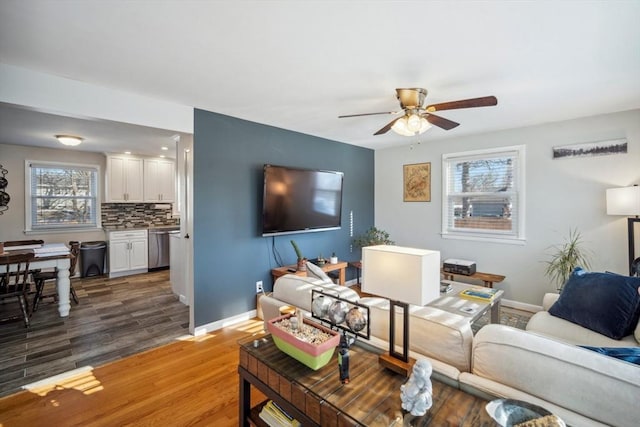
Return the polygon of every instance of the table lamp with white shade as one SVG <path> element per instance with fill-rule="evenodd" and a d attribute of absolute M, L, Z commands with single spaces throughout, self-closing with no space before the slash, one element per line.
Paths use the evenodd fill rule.
<path fill-rule="evenodd" d="M 385 245 L 362 247 L 362 291 L 367 293 L 390 299 L 389 340 L 389 354 L 380 355 L 380 363 L 384 366 L 404 375 L 408 375 L 411 369 L 409 357 L 409 304 L 423 306 L 440 297 L 440 251 Z M 403 330 L 402 353 L 397 352 L 395 346 L 395 325 L 396 319 L 395 310 L 398 306 L 403 311 Z"/>

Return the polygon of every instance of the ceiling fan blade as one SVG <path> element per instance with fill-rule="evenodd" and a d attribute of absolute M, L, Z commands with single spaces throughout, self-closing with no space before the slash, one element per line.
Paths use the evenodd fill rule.
<path fill-rule="evenodd" d="M 445 130 L 450 130 L 460 125 L 458 123 L 433 114 L 429 113 L 425 117 L 428 122 L 432 124 Z"/>
<path fill-rule="evenodd" d="M 429 112 L 447 110 L 480 107 L 493 106 L 497 105 L 497 98 L 494 96 L 483 97 L 463 100 L 428 105 L 425 109 Z"/>
<path fill-rule="evenodd" d="M 341 115 L 337 117 L 339 118 L 359 117 L 361 116 L 380 115 L 394 114 L 398 114 L 400 112 L 398 111 L 392 111 L 390 112 L 386 112 L 366 113 L 357 114 L 345 115 Z"/>
<path fill-rule="evenodd" d="M 398 117 L 390 122 L 382 128 L 373 134 L 375 135 L 379 135 L 387 133 L 390 130 L 397 120 L 398 120 L 403 117 Z"/>

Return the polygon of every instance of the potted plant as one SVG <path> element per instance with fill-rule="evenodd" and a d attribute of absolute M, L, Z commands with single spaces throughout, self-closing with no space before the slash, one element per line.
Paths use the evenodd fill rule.
<path fill-rule="evenodd" d="M 303 256 L 301 251 L 297 244 L 294 240 L 289 241 L 293 247 L 297 257 L 297 271 L 306 271 L 306 260 Z"/>
<path fill-rule="evenodd" d="M 337 264 L 338 262 L 338 258 L 335 252 L 333 252 L 330 258 L 330 264 Z"/>
<path fill-rule="evenodd" d="M 379 229 L 372 225 L 363 235 L 356 237 L 353 241 L 354 245 L 361 248 L 366 246 L 383 245 L 392 245 L 396 242 L 390 240 L 390 236 L 388 232 Z"/>
<path fill-rule="evenodd" d="M 584 248 L 581 233 L 576 229 L 570 230 L 569 235 L 565 242 L 561 244 L 552 246 L 551 260 L 546 261 L 547 265 L 545 273 L 550 279 L 556 283 L 558 291 L 561 292 L 564 285 L 575 267 L 580 266 L 586 269 L 590 269 L 590 253 Z"/>

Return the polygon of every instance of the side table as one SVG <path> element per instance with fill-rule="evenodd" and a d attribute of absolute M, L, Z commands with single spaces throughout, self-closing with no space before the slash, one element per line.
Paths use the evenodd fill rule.
<path fill-rule="evenodd" d="M 460 281 L 455 279 L 456 277 L 461 278 L 465 278 L 477 280 L 482 281 L 485 287 L 493 288 L 493 284 L 502 282 L 505 278 L 505 276 L 496 274 L 488 273 L 477 272 L 472 275 L 466 275 L 455 273 L 446 272 L 441 269 L 441 273 L 445 280 Z"/>
<path fill-rule="evenodd" d="M 335 264 L 326 263 L 322 266 L 318 266 L 325 272 L 339 271 L 338 284 L 344 285 L 346 281 L 346 269 L 348 265 L 346 261 L 339 261 Z M 288 266 L 279 267 L 271 269 L 272 279 L 275 284 L 276 279 L 286 274 L 294 274 L 300 276 L 307 276 L 307 271 L 288 271 L 291 270 L 295 270 L 297 265 L 286 265 Z"/>
<path fill-rule="evenodd" d="M 360 285 L 360 277 L 362 266 L 362 262 L 360 261 L 352 261 L 348 263 L 348 265 L 355 268 L 356 270 L 356 275 L 357 285 Z"/>

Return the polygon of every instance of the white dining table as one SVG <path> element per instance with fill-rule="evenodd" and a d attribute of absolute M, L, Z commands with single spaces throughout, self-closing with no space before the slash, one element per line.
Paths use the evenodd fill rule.
<path fill-rule="evenodd" d="M 67 317 L 69 314 L 71 305 L 70 304 L 70 261 L 72 255 L 67 254 L 65 255 L 60 255 L 41 257 L 35 256 L 30 262 L 30 266 L 29 267 L 31 270 L 36 269 L 55 268 L 57 273 L 56 286 L 58 297 L 58 311 L 61 317 Z"/>
<path fill-rule="evenodd" d="M 29 270 L 55 268 L 57 273 L 56 282 L 56 286 L 58 297 L 58 311 L 61 317 L 65 317 L 69 316 L 70 308 L 70 263 L 72 255 L 70 254 L 46 256 L 40 256 L 37 253 L 29 262 Z M 29 250 L 13 250 L 10 252 L 8 251 L 3 254 L 10 254 L 29 253 Z"/>

